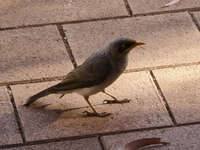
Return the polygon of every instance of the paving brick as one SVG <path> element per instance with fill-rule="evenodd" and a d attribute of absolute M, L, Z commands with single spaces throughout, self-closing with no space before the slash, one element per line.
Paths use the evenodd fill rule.
<path fill-rule="evenodd" d="M 127 37 L 146 42 L 147 45 L 135 49 L 130 53 L 128 69 L 132 68 L 149 67 L 164 65 L 184 63 L 194 62 L 199 61 L 200 36 L 199 32 L 196 27 L 193 23 L 190 17 L 187 13 L 177 13 L 175 14 L 170 14 L 151 16 L 123 19 L 101 21 L 85 23 L 69 25 L 64 26 L 65 31 L 67 34 L 72 51 L 76 59 L 79 64 L 81 63 L 93 52 L 104 47 L 107 44 L 114 39 L 121 36 Z"/>
<path fill-rule="evenodd" d="M 200 138 L 199 132 L 195 132 L 200 130 L 200 125 L 195 125 L 193 126 L 179 127 L 163 129 L 159 130 L 146 131 L 140 132 L 135 132 L 124 134 L 115 135 L 107 136 L 103 137 L 103 141 L 106 150 L 115 150 L 119 149 L 129 142 L 139 139 L 146 138 L 152 138 L 154 137 L 161 138 L 161 141 L 169 142 L 170 144 L 171 145 L 147 148 L 149 150 L 185 150 L 189 149 L 194 150 L 199 150 L 200 144 L 199 142 Z"/>
<path fill-rule="evenodd" d="M 139 72 L 135 73 L 130 73 L 124 74 L 112 85 L 106 90 L 111 93 L 120 99 L 127 98 L 133 100 L 129 103 L 121 105 L 117 104 L 109 105 L 96 105 L 95 107 L 98 112 L 109 112 L 113 114 L 109 117 L 103 118 L 99 118 L 93 117 L 91 118 L 83 117 L 83 112 L 90 109 L 88 108 L 84 108 L 65 111 L 58 111 L 63 109 L 60 104 L 56 104 L 59 100 L 52 101 L 52 105 L 57 105 L 57 111 L 55 106 L 54 110 L 29 108 L 25 108 L 21 106 L 27 98 L 31 94 L 45 85 L 39 85 L 35 89 L 29 85 L 25 86 L 17 85 L 11 87 L 16 101 L 18 110 L 25 130 L 25 134 L 28 141 L 34 140 L 54 138 L 72 136 L 78 136 L 106 132 L 140 128 L 164 125 L 170 125 L 171 123 L 170 119 L 161 100 L 158 98 L 157 93 L 152 85 L 148 72 Z M 86 103 L 79 97 L 69 95 L 69 97 L 66 95 L 63 99 L 62 105 L 68 105 L 68 99 L 74 99 L 74 104 L 70 105 L 77 106 L 81 105 L 85 106 Z M 96 94 L 95 96 L 91 96 L 91 101 L 93 104 L 98 103 L 102 103 L 104 99 L 111 99 L 101 94 Z M 53 99 L 55 97 L 48 97 Z M 32 88 L 33 92 L 30 92 Z M 79 102 L 81 104 L 76 104 Z"/>
<path fill-rule="evenodd" d="M 10 101 L 7 91 L 5 87 L 0 87 L 0 145 L 7 144 L 13 144 L 22 142 L 20 134 L 18 128 L 15 118 L 14 112 L 11 104 Z"/>
<path fill-rule="evenodd" d="M 84 150 L 82 149 L 87 150 L 101 150 L 101 148 L 97 138 L 88 138 L 86 139 L 76 140 L 72 141 L 56 142 L 46 144 L 42 144 L 29 146 L 20 147 L 16 148 L 11 148 L 7 150 L 25 150 L 29 149 L 34 150 Z"/>
<path fill-rule="evenodd" d="M 118 16 L 127 16 L 128 14 L 123 0 L 117 0 L 113 1 L 107 0 L 70 0 L 29 0 L 31 1 L 21 0 L 14 1 L 12 0 L 8 0 L 4 2 L 1 0 L 0 13 L 0 28 L 7 27 L 16 26 L 20 26 L 36 24 L 48 23 L 68 21 L 81 20 L 87 19 L 98 18 Z"/>
<path fill-rule="evenodd" d="M 128 1 L 130 5 L 134 15 L 138 14 L 142 14 L 154 12 L 159 12 L 166 11 L 177 10 L 189 8 L 193 8 L 200 7 L 200 2 L 199 0 L 195 0 L 189 1 L 185 0 L 181 1 L 176 4 L 172 5 L 168 7 L 164 7 L 163 9 L 163 6 L 173 0 L 161 0 L 163 1 L 157 0 L 152 1 L 146 0 L 138 0 L 132 1 L 134 0 L 128 0 Z"/>
<path fill-rule="evenodd" d="M 0 49 L 1 53 L 0 58 L 0 80 L 1 82 L 17 80 L 27 80 L 38 78 L 57 76 L 64 75 L 68 72 L 73 68 L 62 40 L 57 30 L 56 26 L 46 26 L 44 27 L 30 28 L 14 30 L 2 31 L 0 33 L 1 38 L 0 39 Z"/>
<path fill-rule="evenodd" d="M 200 105 L 199 96 L 200 98 L 199 90 L 200 86 L 199 82 L 200 78 L 200 66 L 191 66 L 189 67 L 183 67 L 172 69 L 155 70 L 154 72 L 160 86 L 167 100 L 172 111 L 173 112 L 178 123 L 184 123 L 189 122 L 200 121 L 200 111 L 199 109 Z"/>

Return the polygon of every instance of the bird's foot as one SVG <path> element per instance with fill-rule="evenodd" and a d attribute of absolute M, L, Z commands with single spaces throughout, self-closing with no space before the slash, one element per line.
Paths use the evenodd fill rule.
<path fill-rule="evenodd" d="M 104 112 L 102 113 L 98 113 L 85 111 L 84 112 L 82 112 L 86 114 L 83 116 L 90 117 L 105 117 L 111 115 L 111 113 Z"/>
<path fill-rule="evenodd" d="M 132 100 L 129 99 L 119 100 L 114 99 L 116 100 L 104 100 L 103 103 L 106 104 L 119 104 L 128 103 Z"/>

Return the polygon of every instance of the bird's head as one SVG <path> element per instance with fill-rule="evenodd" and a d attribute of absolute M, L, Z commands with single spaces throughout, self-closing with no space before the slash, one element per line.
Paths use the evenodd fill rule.
<path fill-rule="evenodd" d="M 143 42 L 139 42 L 132 39 L 126 38 L 119 38 L 117 39 L 110 43 L 112 44 L 109 45 L 109 49 L 112 55 L 113 56 L 117 58 L 119 58 L 125 56 L 134 48 L 140 45 L 145 45 L 145 43 Z"/>

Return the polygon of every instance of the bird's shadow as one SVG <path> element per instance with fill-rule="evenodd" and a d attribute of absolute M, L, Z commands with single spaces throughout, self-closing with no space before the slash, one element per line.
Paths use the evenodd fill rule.
<path fill-rule="evenodd" d="M 23 132 L 24 130 L 25 136 L 31 137 L 29 136 L 31 135 L 35 137 L 36 135 L 41 136 L 41 132 L 46 134 L 46 131 L 55 126 L 60 125 L 60 118 L 62 121 L 62 123 L 67 124 L 67 122 L 71 122 L 77 121 L 81 119 L 83 123 L 84 122 L 87 121 L 87 123 L 90 119 L 96 122 L 99 122 L 99 124 L 103 123 L 103 120 L 96 117 L 87 117 L 83 112 L 86 110 L 90 110 L 89 106 L 84 106 L 76 108 L 70 108 L 69 106 L 64 109 L 63 110 L 58 107 L 54 109 L 48 109 L 52 104 L 43 104 L 39 103 L 34 106 L 26 107 L 22 105 L 18 105 L 15 111 L 13 111 L 9 113 L 5 113 L 1 115 L 0 120 L 1 124 L 0 125 L 0 133 L 5 135 L 9 137 L 9 136 L 16 137 L 16 136 L 20 137 L 20 133 L 18 129 L 18 125 L 17 122 L 22 124 L 21 125 Z M 104 105 L 113 105 L 111 104 L 106 104 L 102 103 L 94 105 L 95 108 L 95 106 Z M 93 127 L 95 123 L 90 122 L 88 125 L 89 126 Z M 62 125 L 59 127 L 64 128 Z"/>
<path fill-rule="evenodd" d="M 28 126 L 28 130 L 30 130 L 32 132 L 37 131 L 41 129 L 41 130 L 56 121 L 63 112 L 62 110 L 50 110 L 44 109 L 44 106 L 42 106 L 38 108 L 26 107 L 22 105 L 21 105 L 16 109 L 18 109 L 18 113 L 20 117 L 23 127 L 26 127 L 25 130 Z"/>

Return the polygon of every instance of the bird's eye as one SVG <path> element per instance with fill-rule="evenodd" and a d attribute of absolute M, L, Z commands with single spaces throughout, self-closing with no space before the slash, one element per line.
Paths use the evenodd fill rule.
<path fill-rule="evenodd" d="M 119 52 L 122 53 L 126 48 L 126 44 L 122 44 L 119 49 Z"/>
<path fill-rule="evenodd" d="M 119 51 L 121 53 L 122 53 L 127 49 L 129 48 L 134 44 L 131 42 L 127 43 L 124 43 L 120 46 Z"/>

